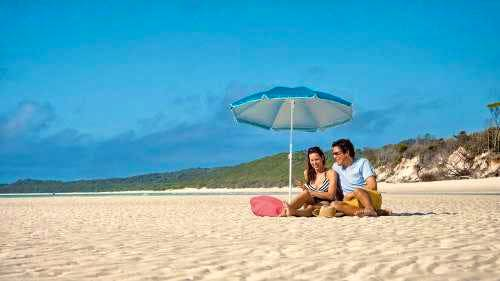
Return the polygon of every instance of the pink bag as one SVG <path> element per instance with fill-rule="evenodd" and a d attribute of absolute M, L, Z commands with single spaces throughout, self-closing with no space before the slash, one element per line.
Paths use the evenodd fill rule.
<path fill-rule="evenodd" d="M 284 203 L 280 199 L 270 196 L 258 196 L 251 198 L 250 203 L 252 211 L 256 216 L 263 216 L 276 217 L 281 215 L 284 209 Z"/>

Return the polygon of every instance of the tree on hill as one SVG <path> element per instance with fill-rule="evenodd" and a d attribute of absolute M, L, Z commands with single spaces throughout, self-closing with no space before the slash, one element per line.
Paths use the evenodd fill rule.
<path fill-rule="evenodd" d="M 496 153 L 500 153 L 500 102 L 494 102 L 496 103 L 492 103 L 487 106 L 490 111 L 491 115 L 491 128 L 488 129 L 488 147 L 494 151 Z"/>

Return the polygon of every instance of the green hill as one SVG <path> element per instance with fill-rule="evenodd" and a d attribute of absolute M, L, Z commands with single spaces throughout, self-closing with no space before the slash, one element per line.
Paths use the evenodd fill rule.
<path fill-rule="evenodd" d="M 228 167 L 188 169 L 174 172 L 148 174 L 124 178 L 118 178 L 94 180 L 85 180 L 65 182 L 59 181 L 47 181 L 27 179 L 4 185 L 0 185 L 0 193 L 35 193 L 88 192 L 145 190 L 157 190 L 206 187 L 215 188 L 239 188 L 285 186 L 288 184 L 288 153 L 281 153 L 242 164 Z M 486 152 L 490 153 L 486 163 L 493 163 L 500 162 L 500 141 L 498 137 L 500 133 L 497 129 L 489 129 L 482 132 L 468 134 L 462 131 L 451 139 L 437 139 L 428 134 L 414 139 L 405 140 L 395 144 L 389 144 L 376 149 L 366 148 L 356 151 L 357 155 L 368 158 L 375 168 L 381 167 L 397 172 L 396 166 L 404 159 L 419 158 L 418 169 L 422 171 L 435 171 L 437 167 L 440 172 L 432 174 L 426 172 L 419 175 L 419 181 L 436 180 L 470 177 L 474 176 L 472 167 L 481 166 L 474 163 L 476 157 Z M 294 152 L 293 171 L 294 178 L 303 178 L 303 173 L 305 155 L 303 151 Z M 443 163 L 440 159 L 447 159 L 453 152 L 460 151 L 459 147 L 466 149 L 459 155 L 463 158 L 463 162 L 460 166 Z M 500 169 L 489 172 L 486 176 L 500 176 Z M 332 162 L 328 147 L 325 151 L 328 155 L 327 166 L 331 167 Z"/>
<path fill-rule="evenodd" d="M 189 169 L 173 172 L 148 174 L 124 178 L 73 181 L 69 182 L 33 180 L 32 179 L 20 180 L 8 185 L 0 186 L 0 193 L 31 193 L 92 192 L 115 191 L 146 190 L 156 190 L 175 189 L 188 187 L 195 188 L 207 187 L 214 188 L 238 188 L 284 186 L 288 184 L 288 153 L 282 153 L 230 167 Z M 304 166 L 304 152 L 295 152 L 293 164 L 295 177 L 302 177 Z"/>

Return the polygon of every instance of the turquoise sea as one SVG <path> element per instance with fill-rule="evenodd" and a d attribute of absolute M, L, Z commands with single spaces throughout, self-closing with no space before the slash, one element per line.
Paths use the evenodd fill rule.
<path fill-rule="evenodd" d="M 207 192 L 178 192 L 174 193 L 164 192 L 128 192 L 124 193 L 118 192 L 90 192 L 88 193 L 27 193 L 5 194 L 0 194 L 0 199 L 5 198 L 26 198 L 49 197 L 96 197 L 137 196 L 194 196 L 192 195 L 201 196 L 216 196 L 239 195 L 263 195 L 261 194 L 270 195 L 283 195 L 288 193 L 286 192 L 266 192 L 262 193 L 256 192 L 215 192 L 211 193 Z"/>
<path fill-rule="evenodd" d="M 27 193 L 5 194 L 0 194 L 0 199 L 11 198 L 31 198 L 54 197 L 112 197 L 125 196 L 129 197 L 138 196 L 215 196 L 240 195 L 244 196 L 255 195 L 285 195 L 289 193 L 285 192 L 243 192 L 240 191 L 236 192 L 178 192 L 174 193 L 164 192 L 127 192 L 123 193 L 119 192 L 100 192 L 78 193 Z M 381 192 L 382 194 L 391 195 L 475 195 L 475 196 L 479 195 L 500 196 L 500 192 L 389 192 L 391 193 Z"/>

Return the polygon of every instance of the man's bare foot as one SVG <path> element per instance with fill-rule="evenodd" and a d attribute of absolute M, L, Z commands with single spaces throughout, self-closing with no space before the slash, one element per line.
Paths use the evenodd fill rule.
<path fill-rule="evenodd" d="M 367 208 L 360 210 L 355 212 L 354 215 L 360 217 L 366 217 L 364 216 L 372 217 L 376 217 L 378 216 L 376 211 L 375 210 L 365 209 Z"/>
<path fill-rule="evenodd" d="M 390 209 L 379 209 L 377 210 L 376 211 L 378 216 L 391 216 L 392 214 L 392 210 Z"/>

